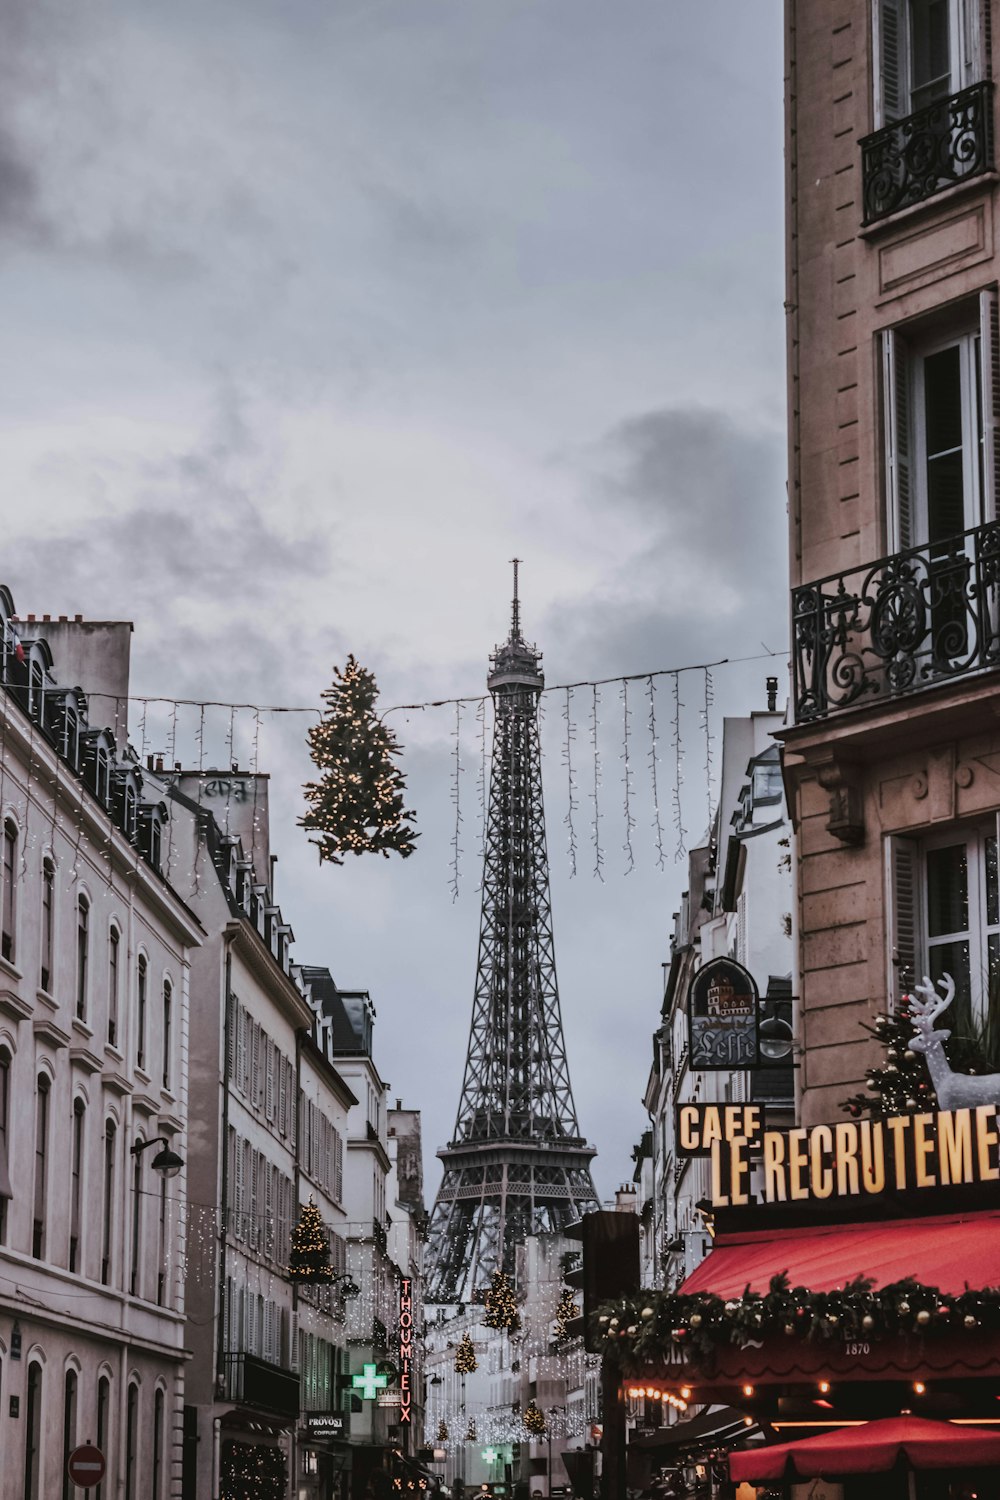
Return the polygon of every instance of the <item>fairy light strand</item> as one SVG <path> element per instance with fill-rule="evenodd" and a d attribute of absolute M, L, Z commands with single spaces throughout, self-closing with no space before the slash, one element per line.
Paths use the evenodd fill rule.
<path fill-rule="evenodd" d="M 574 813 L 578 808 L 574 768 L 572 754 L 572 744 L 576 734 L 572 716 L 571 689 L 567 687 L 565 691 L 563 713 L 565 727 L 564 750 L 564 759 L 567 775 L 567 812 L 563 821 L 567 831 L 568 842 L 567 846 L 570 878 L 577 876 L 577 853 L 578 847 L 574 821 Z"/>
<path fill-rule="evenodd" d="M 708 821 L 709 828 L 711 828 L 713 816 L 712 787 L 713 777 L 713 737 L 711 731 L 711 710 L 714 705 L 714 683 L 710 669 L 706 666 L 703 670 L 703 705 L 701 710 L 705 752 L 704 766 Z"/>
<path fill-rule="evenodd" d="M 664 834 L 659 797 L 658 774 L 658 745 L 655 698 L 655 685 L 653 677 L 647 677 L 648 723 L 650 742 L 648 757 L 653 808 L 653 828 L 655 840 L 657 867 L 662 871 L 666 865 L 666 857 L 664 845 Z"/>
<path fill-rule="evenodd" d="M 453 902 L 457 901 L 459 895 L 461 850 L 460 843 L 460 835 L 462 822 L 460 780 L 462 772 L 461 759 L 461 722 L 462 706 L 459 702 L 455 707 L 453 762 L 451 797 L 455 812 L 454 827 L 452 838 L 452 848 L 450 888 Z"/>
<path fill-rule="evenodd" d="M 635 819 L 632 812 L 632 772 L 630 756 L 630 727 L 631 713 L 628 701 L 628 683 L 623 681 L 621 689 L 623 736 L 622 762 L 623 808 L 625 833 L 623 847 L 625 858 L 625 875 L 631 874 L 635 867 L 635 858 L 632 842 L 632 834 L 635 828 Z"/>
<path fill-rule="evenodd" d="M 683 707 L 680 696 L 680 672 L 673 675 L 673 706 L 672 742 L 674 751 L 674 786 L 673 790 L 674 824 L 676 835 L 675 863 L 679 862 L 686 856 L 686 830 L 684 826 L 681 790 L 684 782 L 683 765 L 684 759 L 681 732 L 681 711 Z"/>
<path fill-rule="evenodd" d="M 601 782 L 601 764 L 598 737 L 599 692 L 598 684 L 592 684 L 591 723 L 591 741 L 593 762 L 592 815 L 592 833 L 594 853 L 594 862 L 593 875 L 603 883 L 604 878 L 603 871 L 604 858 L 600 840 L 600 816 L 599 793 Z"/>

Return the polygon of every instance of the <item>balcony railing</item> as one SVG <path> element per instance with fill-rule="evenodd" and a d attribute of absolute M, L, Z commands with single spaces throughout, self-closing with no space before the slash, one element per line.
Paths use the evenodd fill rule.
<path fill-rule="evenodd" d="M 796 723 L 808 722 L 880 699 L 884 700 L 918 692 L 940 682 L 1000 666 L 1000 523 L 992 522 L 952 538 L 908 550 L 792 591 L 793 686 Z"/>
<path fill-rule="evenodd" d="M 293 1372 L 247 1353 L 232 1353 L 224 1356 L 224 1398 L 283 1418 L 296 1419 L 299 1413 L 299 1376 Z"/>
<path fill-rule="evenodd" d="M 864 222 L 867 226 L 901 209 L 920 202 L 953 185 L 993 168 L 992 83 L 983 81 L 928 106 L 861 139 Z"/>

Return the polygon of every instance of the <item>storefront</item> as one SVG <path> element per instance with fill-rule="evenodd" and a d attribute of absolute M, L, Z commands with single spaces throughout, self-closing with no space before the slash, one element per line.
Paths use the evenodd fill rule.
<path fill-rule="evenodd" d="M 718 1445 L 746 1447 L 752 1430 L 759 1446 L 783 1445 L 884 1419 L 922 1419 L 942 1424 L 956 1447 L 953 1472 L 907 1470 L 901 1496 L 948 1497 L 976 1489 L 958 1468 L 965 1433 L 1000 1435 L 1000 1135 L 996 1104 L 972 1108 L 845 1121 L 787 1132 L 767 1131 L 760 1116 L 737 1109 L 708 1122 L 698 1113 L 683 1122 L 687 1146 L 712 1156 L 713 1201 L 703 1207 L 714 1234 L 712 1252 L 677 1292 L 644 1294 L 604 1307 L 598 1317 L 607 1359 L 619 1373 L 621 1401 L 661 1413 L 664 1428 L 668 1409 L 731 1406 L 743 1414 L 747 1432 Z M 843 1500 L 875 1493 L 889 1500 L 894 1481 L 844 1478 Z M 704 1494 L 726 1493 L 726 1485 L 705 1474 Z M 789 1461 L 786 1486 L 772 1492 L 797 1496 Z M 1000 1495 L 1000 1468 L 991 1488 L 976 1493 Z"/>

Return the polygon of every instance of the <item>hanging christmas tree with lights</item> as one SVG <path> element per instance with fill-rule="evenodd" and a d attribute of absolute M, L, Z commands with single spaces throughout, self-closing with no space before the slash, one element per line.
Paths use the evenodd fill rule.
<path fill-rule="evenodd" d="M 841 1105 L 853 1118 L 865 1115 L 898 1115 L 936 1108 L 936 1099 L 925 1056 L 910 1045 L 916 1033 L 909 1011 L 908 996 L 904 997 L 893 1015 L 878 1014 L 872 1026 L 862 1022 L 863 1029 L 876 1039 L 884 1051 L 883 1060 L 865 1070 L 869 1093 L 854 1095 Z"/>
<path fill-rule="evenodd" d="M 523 1416 L 523 1423 L 528 1432 L 533 1436 L 538 1437 L 543 1435 L 545 1431 L 545 1416 L 532 1398 L 525 1410 Z"/>
<path fill-rule="evenodd" d="M 318 847 L 320 860 L 342 865 L 344 854 L 382 853 L 386 858 L 393 851 L 405 858 L 412 854 L 417 833 L 413 827 L 415 814 L 404 807 L 405 778 L 395 762 L 401 752 L 395 733 L 382 722 L 375 709 L 378 692 L 375 676 L 358 664 L 352 653 L 343 671 L 335 667 L 335 681 L 322 695 L 326 708 L 322 720 L 307 732 L 312 758 L 322 778 L 303 787 L 310 808 L 299 825 L 319 835 L 312 840 Z"/>
<path fill-rule="evenodd" d="M 337 1277 L 330 1263 L 330 1251 L 328 1235 L 315 1201 L 310 1197 L 310 1201 L 302 1206 L 299 1221 L 293 1228 L 290 1256 L 287 1271 L 290 1280 L 296 1283 L 330 1283 Z"/>
<path fill-rule="evenodd" d="M 491 1284 L 484 1297 L 485 1315 L 483 1321 L 487 1327 L 512 1333 L 520 1329 L 520 1319 L 515 1293 L 506 1275 L 499 1267 L 494 1273 Z"/>
<path fill-rule="evenodd" d="M 469 1420 L 466 1436 L 466 1441 L 474 1443 L 477 1441 L 477 1435 L 476 1420 L 473 1418 Z"/>
<path fill-rule="evenodd" d="M 477 1368 L 477 1362 L 474 1345 L 467 1330 L 463 1335 L 456 1350 L 455 1363 L 454 1367 L 456 1372 L 462 1375 L 472 1374 Z"/>
<path fill-rule="evenodd" d="M 569 1336 L 569 1323 L 579 1316 L 579 1308 L 575 1301 L 571 1290 L 564 1288 L 560 1294 L 555 1313 L 553 1331 L 553 1336 L 556 1342 L 565 1341 Z"/>
<path fill-rule="evenodd" d="M 442 1418 L 439 1422 L 437 1437 L 439 1443 L 447 1442 L 449 1434 L 445 1420 Z"/>

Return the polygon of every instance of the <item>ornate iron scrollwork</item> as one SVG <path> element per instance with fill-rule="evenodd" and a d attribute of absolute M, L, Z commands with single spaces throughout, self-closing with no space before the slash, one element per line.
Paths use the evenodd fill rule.
<path fill-rule="evenodd" d="M 917 691 L 934 683 L 1000 665 L 1000 523 L 992 522 L 955 537 L 900 553 L 795 589 L 792 597 L 793 671 L 796 723 L 823 718 L 879 696 L 893 697 Z"/>
<path fill-rule="evenodd" d="M 864 214 L 863 224 L 869 225 L 905 207 L 923 201 L 947 187 L 993 168 L 992 83 L 984 80 L 946 99 L 941 99 L 861 140 Z"/>

